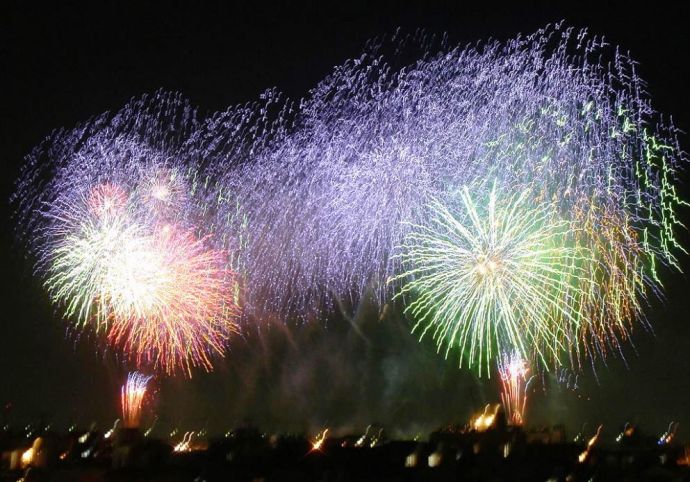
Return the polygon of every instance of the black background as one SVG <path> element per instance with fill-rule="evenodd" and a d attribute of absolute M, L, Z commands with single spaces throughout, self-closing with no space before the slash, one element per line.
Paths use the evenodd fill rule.
<path fill-rule="evenodd" d="M 0 116 L 1 214 L 4 227 L 0 247 L 2 295 L 0 342 L 0 399 L 15 418 L 43 417 L 64 424 L 71 421 L 108 423 L 117 415 L 117 391 L 125 372 L 116 361 L 97 353 L 92 343 L 66 332 L 66 325 L 56 316 L 21 249 L 14 242 L 9 199 L 23 156 L 55 128 L 71 126 L 105 110 L 118 109 L 132 97 L 161 88 L 182 91 L 204 113 L 258 98 L 260 91 L 273 86 L 297 99 L 336 65 L 359 53 L 366 39 L 402 28 L 447 33 L 454 44 L 489 38 L 506 39 L 562 19 L 576 27 L 584 27 L 633 53 L 658 110 L 671 115 L 681 130 L 690 130 L 688 6 L 652 2 L 637 8 L 630 2 L 604 2 L 557 9 L 544 5 L 515 2 L 510 6 L 461 2 L 367 2 L 354 0 L 340 3 L 238 2 L 49 2 L 9 2 L 0 11 Z M 215 374 L 197 374 L 193 380 L 158 380 L 158 411 L 168 424 L 204 425 L 217 432 L 245 417 L 270 428 L 307 428 L 327 424 L 358 427 L 373 418 L 406 431 L 464 419 L 474 408 L 496 397 L 495 379 L 479 381 L 436 356 L 431 346 L 415 343 L 401 319 L 382 327 L 373 311 L 361 321 L 367 339 L 356 338 L 347 326 L 271 328 L 238 340 Z M 572 431 L 588 420 L 591 426 L 603 421 L 613 434 L 625 420 L 637 421 L 652 433 L 660 433 L 670 420 L 681 420 L 681 435 L 690 436 L 690 336 L 688 282 L 683 274 L 667 275 L 667 301 L 653 303 L 649 315 L 655 334 L 638 329 L 635 334 L 636 349 L 626 350 L 627 363 L 615 358 L 582 371 L 579 391 L 533 395 L 531 414 L 535 421 L 566 422 Z M 685 209 L 680 218 L 690 221 L 690 210 Z M 683 134 L 681 143 L 687 147 L 690 140 Z"/>

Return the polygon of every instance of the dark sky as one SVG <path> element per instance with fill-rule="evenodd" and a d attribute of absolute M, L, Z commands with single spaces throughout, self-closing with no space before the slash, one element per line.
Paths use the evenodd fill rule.
<path fill-rule="evenodd" d="M 584 26 L 628 50 L 639 61 L 657 110 L 672 115 L 679 128 L 690 130 L 688 6 L 652 2 L 643 9 L 631 7 L 632 2 L 603 2 L 559 11 L 538 5 L 505 7 L 468 5 L 461 1 L 442 3 L 420 2 L 418 6 L 398 7 L 399 2 L 367 2 L 350 0 L 326 7 L 320 2 L 298 6 L 257 2 L 204 2 L 204 8 L 190 8 L 174 2 L 52 2 L 51 6 L 30 2 L 10 2 L 0 15 L 0 148 L 2 216 L 2 329 L 0 333 L 0 402 L 11 402 L 13 416 L 23 418 L 43 416 L 63 424 L 70 421 L 107 423 L 117 415 L 117 390 L 125 373 L 116 361 L 98 354 L 90 340 L 76 338 L 54 312 L 13 237 L 8 200 L 23 156 L 55 128 L 68 127 L 93 115 L 122 106 L 129 98 L 161 88 L 181 91 L 205 113 L 257 98 L 260 92 L 272 86 L 298 99 L 334 66 L 359 53 L 366 39 L 402 28 L 448 33 L 451 41 L 462 43 L 490 37 L 505 39 L 562 19 L 576 27 Z M 204 425 L 217 432 L 246 418 L 269 428 L 300 430 L 327 424 L 358 428 L 374 420 L 401 431 L 425 430 L 437 424 L 463 420 L 476 408 L 497 397 L 495 381 L 479 380 L 436 355 L 431 344 L 419 344 L 408 332 L 406 322 L 394 316 L 380 323 L 375 308 L 365 307 L 355 320 L 357 331 L 345 319 L 332 319 L 326 326 L 270 327 L 236 340 L 228 356 L 214 374 L 199 374 L 192 380 L 158 381 L 158 410 L 163 422 L 194 428 Z M 552 390 L 548 396 L 534 395 L 530 414 L 533 421 L 566 422 L 571 429 L 583 423 L 605 423 L 612 432 L 626 420 L 637 421 L 650 432 L 660 433 L 670 420 L 680 420 L 683 438 L 690 439 L 690 327 L 687 277 L 678 274 L 667 276 L 667 300 L 653 304 L 649 314 L 655 334 L 638 329 L 635 335 L 636 350 L 627 349 L 627 365 L 619 359 L 595 365 L 598 382 L 590 368 L 581 373 L 579 391 Z M 680 215 L 690 223 L 690 209 Z M 681 140 L 687 150 L 690 140 L 685 135 Z M 690 269 L 690 259 L 683 258 L 683 266 Z"/>

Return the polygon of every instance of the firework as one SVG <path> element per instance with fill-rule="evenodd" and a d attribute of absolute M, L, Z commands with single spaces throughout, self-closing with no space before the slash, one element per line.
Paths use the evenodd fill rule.
<path fill-rule="evenodd" d="M 139 249 L 120 253 L 121 258 L 115 258 L 113 268 L 106 283 L 110 290 L 109 299 L 112 305 L 113 322 L 107 336 L 113 345 L 123 348 L 124 353 L 132 353 L 138 364 L 161 367 L 169 374 L 181 369 L 191 375 L 192 366 L 202 366 L 207 369 L 212 369 L 211 356 L 223 354 L 228 335 L 234 327 L 228 320 L 235 316 L 235 306 L 232 301 L 234 277 L 225 267 L 224 252 L 206 249 L 202 240 L 196 239 L 193 235 L 166 225 Z"/>
<path fill-rule="evenodd" d="M 431 134 L 422 141 L 451 149 L 443 156 L 434 156 L 428 170 L 419 171 L 411 206 L 430 206 L 402 219 L 395 236 L 399 239 L 401 272 L 389 283 L 407 303 L 407 311 L 415 321 L 414 330 L 430 331 L 440 345 L 457 346 L 468 363 L 487 367 L 503 347 L 548 366 L 571 361 L 578 367 L 582 359 L 622 352 L 621 342 L 628 339 L 636 319 L 645 323 L 643 307 L 649 291 L 658 292 L 660 285 L 657 269 L 659 263 L 678 267 L 674 253 L 682 251 L 673 234 L 679 224 L 673 210 L 683 203 L 674 191 L 674 168 L 685 160 L 675 140 L 675 130 L 656 122 L 630 60 L 616 52 L 613 66 L 596 65 L 584 76 L 572 76 L 572 65 L 579 63 L 590 65 L 589 52 L 605 50 L 601 42 L 580 32 L 576 46 L 569 42 L 574 32 L 567 29 L 555 49 L 551 50 L 552 30 L 548 29 L 504 45 L 490 44 L 483 53 L 469 48 L 419 62 L 416 73 L 452 106 L 464 105 L 463 113 L 452 107 L 454 117 L 447 117 L 443 106 L 432 112 L 445 123 L 442 128 L 426 118 Z M 482 80 L 480 88 L 467 90 L 446 61 L 474 63 Z M 498 238 L 507 244 L 492 258 L 491 219 L 515 214 L 516 236 L 501 223 Z M 505 272 L 499 269 L 507 258 L 521 252 L 537 255 L 526 270 Z M 497 203 L 485 197 L 492 178 L 501 191 Z M 427 186 L 423 172 L 435 172 L 437 181 Z M 450 134 L 473 150 L 469 153 L 446 137 Z M 578 57 L 564 54 L 571 47 L 582 52 Z M 652 124 L 658 133 L 649 135 Z M 469 132 L 474 140 L 463 138 Z M 466 131 L 455 131 L 458 124 Z"/>
<path fill-rule="evenodd" d="M 671 421 L 669 424 L 667 429 L 660 437 L 657 442 L 658 445 L 668 445 L 672 443 L 676 434 L 678 427 L 679 423 Z"/>
<path fill-rule="evenodd" d="M 660 289 L 656 268 L 661 264 L 674 265 L 678 247 L 673 232 L 679 224 L 673 211 L 683 202 L 676 197 L 674 171 L 684 160 L 673 126 L 660 123 L 636 74 L 634 62 L 617 50 L 609 50 L 601 39 L 558 25 L 504 43 L 494 42 L 467 48 L 416 38 L 391 40 L 392 45 L 372 43 L 356 60 L 345 62 L 296 105 L 269 90 L 257 104 L 232 108 L 205 121 L 195 138 L 196 153 L 217 186 L 213 197 L 216 231 L 231 235 L 244 231 L 242 272 L 246 280 L 246 309 L 307 317 L 326 308 L 354 306 L 367 290 L 384 303 L 405 284 L 403 258 L 394 256 L 416 226 L 427 224 L 429 203 L 453 204 L 463 186 L 488 186 L 494 178 L 505 192 L 531 191 L 530 203 L 549 206 L 563 222 L 576 227 L 571 246 L 590 251 L 593 261 L 581 268 L 589 281 L 576 289 L 589 292 L 579 301 L 578 316 L 589 321 L 564 328 L 561 340 L 568 338 L 574 362 L 620 350 L 638 318 L 642 321 L 646 293 Z M 402 51 L 419 59 L 410 66 L 388 51 Z"/>
<path fill-rule="evenodd" d="M 661 266 L 678 267 L 677 256 L 683 250 L 674 234 L 678 227 L 677 172 L 686 161 L 674 127 L 655 112 L 633 60 L 601 39 L 559 24 L 504 42 L 491 41 L 464 47 L 418 35 L 369 43 L 360 56 L 341 65 L 296 103 L 269 89 L 256 102 L 232 107 L 203 119 L 179 95 L 160 93 L 134 101 L 115 114 L 104 114 L 71 130 L 57 131 L 29 155 L 14 196 L 20 237 L 28 244 L 52 298 L 79 327 L 93 327 L 138 361 L 172 371 L 209 366 L 231 333 L 240 301 L 247 319 L 284 318 L 310 319 L 331 309 L 354 310 L 367 292 L 383 304 L 395 296 L 404 302 L 417 332 L 432 334 L 441 349 L 458 348 L 463 361 L 484 373 L 503 350 L 545 367 L 569 364 L 576 370 L 584 360 L 621 352 L 637 323 L 645 323 L 644 310 L 649 294 L 661 294 Z M 176 273 L 195 298 L 173 295 L 165 273 Z M 199 279 L 213 280 L 205 293 Z M 102 257 L 122 260 L 118 268 Z"/>
<path fill-rule="evenodd" d="M 128 374 L 127 380 L 121 389 L 121 404 L 123 424 L 124 428 L 138 428 L 140 425 L 143 404 L 147 391 L 147 387 L 152 377 L 144 375 L 138 372 L 133 372 Z"/>
<path fill-rule="evenodd" d="M 173 452 L 188 452 L 205 450 L 208 448 L 208 444 L 203 440 L 199 439 L 204 433 L 203 431 L 199 432 L 191 431 L 187 431 L 184 435 L 182 439 L 178 442 L 173 444 Z"/>
<path fill-rule="evenodd" d="M 501 382 L 501 397 L 507 418 L 509 423 L 515 426 L 523 426 L 525 419 L 525 412 L 528 395 L 527 391 L 532 377 L 528 377 L 529 369 L 525 361 L 518 354 L 504 354 L 499 364 L 498 369 Z"/>
<path fill-rule="evenodd" d="M 550 206 L 532 206 L 529 202 L 529 191 L 507 195 L 499 193 L 495 184 L 484 202 L 477 202 L 467 188 L 462 191 L 459 209 L 451 210 L 438 202 L 430 205 L 430 218 L 427 226 L 415 225 L 400 256 L 407 270 L 399 276 L 409 279 L 398 296 L 414 293 L 414 298 L 405 308 L 417 322 L 412 331 L 421 330 L 421 338 L 430 331 L 440 349 L 444 344 L 446 357 L 454 346 L 460 349 L 460 365 L 466 359 L 469 366 L 477 365 L 480 373 L 488 368 L 493 355 L 507 349 L 515 349 L 520 356 L 558 357 L 563 348 L 564 325 L 579 321 L 577 301 L 581 298 L 582 265 L 588 263 L 587 251 L 570 245 L 571 226 L 555 216 Z"/>
<path fill-rule="evenodd" d="M 161 218 L 174 218 L 180 211 L 184 211 L 184 205 L 188 200 L 188 188 L 184 179 L 184 174 L 175 169 L 165 168 L 158 168 L 152 173 L 144 177 L 139 188 L 139 196 L 156 217 Z"/>
<path fill-rule="evenodd" d="M 91 216 L 85 207 L 75 212 L 74 227 L 68 222 L 66 232 L 61 232 L 46 259 L 48 263 L 46 285 L 55 302 L 65 306 L 65 315 L 76 320 L 82 326 L 94 326 L 97 331 L 104 330 L 110 343 L 135 360 L 138 366 L 147 366 L 173 373 L 179 370 L 191 375 L 191 368 L 197 366 L 212 369 L 211 356 L 224 354 L 224 344 L 234 327 L 231 321 L 236 314 L 233 300 L 234 274 L 228 269 L 224 252 L 208 248 L 205 240 L 173 224 L 141 224 L 121 213 Z"/>
<path fill-rule="evenodd" d="M 230 266 L 231 253 L 217 247 L 211 232 L 204 223 L 204 201 L 197 190 L 196 171 L 181 147 L 194 124 L 193 114 L 178 96 L 161 94 L 133 102 L 113 116 L 102 116 L 77 129 L 56 134 L 33 152 L 23 178 L 27 191 L 20 201 L 21 213 L 33 236 L 29 242 L 37 259 L 37 268 L 54 303 L 63 309 L 64 316 L 78 328 L 94 331 L 119 352 L 142 367 L 191 376 L 193 367 L 212 368 L 212 357 L 223 355 L 237 315 L 236 278 Z M 41 162 L 47 156 L 48 166 Z"/>

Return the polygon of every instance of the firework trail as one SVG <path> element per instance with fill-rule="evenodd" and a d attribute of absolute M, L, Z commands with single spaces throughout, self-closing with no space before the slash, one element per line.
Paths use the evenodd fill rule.
<path fill-rule="evenodd" d="M 503 355 L 498 365 L 498 370 L 501 381 L 501 397 L 508 421 L 513 426 L 524 426 L 529 384 L 533 377 L 528 377 L 529 369 L 524 359 L 516 353 Z"/>
<path fill-rule="evenodd" d="M 152 378 L 151 376 L 146 376 L 138 372 L 132 372 L 128 374 L 126 383 L 121 387 L 121 405 L 124 428 L 139 428 L 142 412 L 142 408 L 147 391 L 147 386 Z"/>

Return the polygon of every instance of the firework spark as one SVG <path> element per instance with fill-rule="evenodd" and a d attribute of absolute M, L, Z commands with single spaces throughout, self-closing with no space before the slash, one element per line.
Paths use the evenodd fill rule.
<path fill-rule="evenodd" d="M 514 426 L 524 426 L 529 384 L 533 377 L 528 377 L 529 369 L 525 360 L 518 355 L 514 353 L 512 355 L 504 354 L 498 365 L 498 369 L 501 382 L 501 397 L 507 418 L 508 422 Z"/>
<path fill-rule="evenodd" d="M 121 406 L 124 428 L 138 428 L 140 425 L 144 400 L 147 393 L 147 387 L 152 377 L 144 375 L 138 372 L 133 372 L 128 374 L 127 380 L 121 389 Z"/>
<path fill-rule="evenodd" d="M 190 376 L 194 367 L 212 368 L 212 356 L 223 356 L 228 338 L 236 329 L 234 321 L 237 315 L 236 278 L 230 266 L 231 253 L 216 247 L 212 234 L 204 223 L 204 203 L 195 187 L 195 171 L 183 154 L 174 150 L 174 137 L 168 136 L 165 116 L 149 109 L 149 103 L 168 108 L 163 111 L 178 112 L 174 120 L 183 119 L 179 132 L 190 131 L 187 108 L 176 96 L 162 96 L 136 101 L 111 118 L 106 116 L 68 134 L 62 132 L 52 140 L 51 159 L 55 172 L 32 188 L 37 204 L 26 212 L 27 222 L 34 227 L 38 271 L 44 276 L 44 284 L 54 303 L 64 309 L 64 316 L 79 328 L 92 330 L 139 366 L 174 374 L 181 372 Z M 37 165 L 27 171 L 26 176 L 37 175 L 44 166 Z M 89 143 L 81 144 L 84 131 L 89 131 Z M 39 149 L 32 155 L 37 158 L 45 154 Z"/>
<path fill-rule="evenodd" d="M 457 347 L 466 363 L 486 374 L 501 351 L 518 351 L 525 359 L 549 369 L 566 365 L 577 371 L 584 360 L 622 353 L 637 322 L 645 324 L 644 310 L 649 294 L 661 293 L 659 265 L 678 266 L 676 255 L 683 251 L 674 234 L 680 224 L 675 212 L 684 202 L 676 196 L 676 172 L 686 160 L 677 140 L 677 130 L 655 112 L 631 59 L 594 36 L 558 24 L 510 41 L 460 47 L 418 38 L 392 39 L 393 48 L 373 42 L 357 59 L 343 63 L 296 105 L 270 90 L 256 104 L 230 108 L 207 119 L 195 136 L 196 153 L 216 187 L 209 190 L 209 204 L 214 204 L 214 232 L 228 234 L 229 247 L 242 232 L 242 261 L 233 265 L 242 275 L 246 312 L 308 318 L 335 307 L 354 310 L 364 293 L 371 293 L 383 304 L 395 295 L 405 302 L 416 332 L 432 334 L 441 348 Z M 504 232 L 515 237 L 500 254 L 518 256 L 532 249 L 534 266 L 524 265 L 510 277 L 493 258 L 467 260 L 460 286 L 452 285 L 451 270 L 424 264 L 432 258 L 427 238 L 436 230 L 440 241 L 453 216 L 481 240 L 477 224 L 488 234 L 489 194 L 492 180 L 498 188 L 495 215 L 507 217 L 515 204 L 515 230 Z M 454 258 L 438 244 L 433 254 L 440 263 Z M 388 51 L 402 52 L 417 59 L 411 66 Z M 474 211 L 479 220 L 474 224 L 468 213 Z M 468 302 L 473 309 L 460 310 Z"/>
<path fill-rule="evenodd" d="M 230 321 L 237 314 L 233 300 L 234 274 L 227 268 L 225 252 L 208 248 L 205 240 L 173 224 L 153 224 L 143 225 L 132 220 L 132 216 L 110 210 L 107 216 L 100 213 L 91 217 L 85 208 L 74 213 L 75 228 L 66 222 L 67 231 L 59 237 L 48 257 L 46 287 L 56 302 L 65 306 L 65 315 L 74 318 L 83 326 L 92 325 L 98 330 L 104 330 L 110 342 L 136 361 L 139 366 L 149 366 L 173 373 L 180 370 L 190 375 L 194 366 L 212 369 L 211 354 L 223 355 L 225 342 L 235 326 Z"/>
<path fill-rule="evenodd" d="M 414 294 L 406 310 L 418 321 L 413 330 L 422 329 L 421 337 L 431 330 L 440 350 L 444 344 L 446 357 L 455 345 L 460 349 L 460 365 L 466 359 L 469 366 L 477 364 L 481 374 L 483 366 L 487 371 L 493 354 L 512 348 L 522 357 L 536 354 L 541 358 L 552 357 L 557 359 L 563 350 L 564 324 L 579 320 L 577 302 L 581 295 L 582 265 L 588 262 L 587 251 L 571 245 L 568 241 L 572 227 L 555 216 L 550 206 L 532 206 L 528 200 L 529 191 L 508 195 L 499 192 L 495 184 L 485 202 L 477 202 L 467 188 L 462 191 L 459 209 L 451 210 L 437 202 L 430 205 L 429 226 L 414 225 L 401 257 L 407 270 L 400 276 L 409 279 L 399 295 Z"/>

